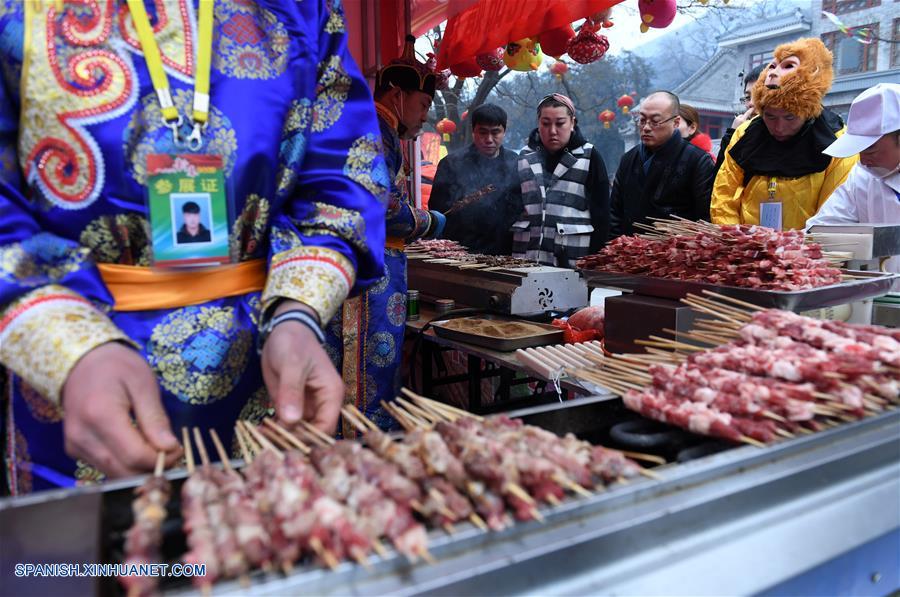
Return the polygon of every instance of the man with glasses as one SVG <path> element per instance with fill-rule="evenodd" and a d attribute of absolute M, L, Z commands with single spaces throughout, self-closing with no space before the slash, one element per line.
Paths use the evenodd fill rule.
<path fill-rule="evenodd" d="M 709 219 L 710 198 L 714 176 L 714 165 L 704 151 L 684 140 L 678 131 L 680 105 L 677 96 L 667 91 L 658 91 L 647 96 L 640 105 L 635 121 L 641 142 L 622 157 L 613 185 L 611 197 L 611 238 L 635 233 L 634 223 L 648 223 L 650 217 L 663 218 L 677 216 L 693 220 Z"/>
<path fill-rule="evenodd" d="M 429 207 L 445 214 L 448 219 L 443 237 L 462 243 L 473 253 L 507 255 L 511 253 L 512 234 L 510 228 L 520 209 L 518 198 L 517 154 L 503 146 L 507 122 L 507 114 L 501 107 L 491 104 L 484 104 L 471 111 L 473 143 L 467 148 L 450 155 L 439 161 L 429 202 Z"/>

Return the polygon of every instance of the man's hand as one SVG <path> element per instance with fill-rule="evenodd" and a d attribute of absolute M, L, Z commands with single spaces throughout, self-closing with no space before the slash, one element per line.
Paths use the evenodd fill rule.
<path fill-rule="evenodd" d="M 171 431 L 169 420 L 162 406 L 156 376 L 139 353 L 123 344 L 112 342 L 95 347 L 81 358 L 69 374 L 62 391 L 62 404 L 65 413 L 64 420 L 65 449 L 70 456 L 84 460 L 111 477 L 120 477 L 142 473 L 153 469 L 158 451 L 168 452 L 167 466 L 172 466 L 181 455 L 180 445 Z M 133 426 L 131 416 L 133 411 L 138 427 Z"/>
<path fill-rule="evenodd" d="M 326 353 L 311 330 L 298 321 L 285 321 L 274 328 L 265 343 L 261 359 L 263 376 L 268 391 L 274 402 L 277 416 L 289 427 L 304 419 L 310 422 L 325 433 L 332 434 L 335 429 L 345 393 L 345 386 Z M 302 310 L 317 318 L 316 314 L 310 307 L 295 301 L 286 300 L 279 304 L 273 316 L 289 310 Z"/>
<path fill-rule="evenodd" d="M 730 128 L 736 129 L 745 122 L 750 119 L 755 115 L 755 108 L 749 108 L 746 112 L 742 114 L 738 114 L 734 119 Z"/>

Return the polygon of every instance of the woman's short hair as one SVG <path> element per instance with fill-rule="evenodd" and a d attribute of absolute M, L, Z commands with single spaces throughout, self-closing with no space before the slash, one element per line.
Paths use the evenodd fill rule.
<path fill-rule="evenodd" d="M 688 125 L 692 124 L 699 127 L 699 114 L 697 110 L 693 107 L 687 104 L 680 104 L 679 115 Z"/>

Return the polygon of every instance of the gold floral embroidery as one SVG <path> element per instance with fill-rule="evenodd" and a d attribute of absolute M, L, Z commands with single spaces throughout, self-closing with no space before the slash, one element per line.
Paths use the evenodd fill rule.
<path fill-rule="evenodd" d="M 235 311 L 232 307 L 209 307 L 193 306 L 175 310 L 154 327 L 147 348 L 147 357 L 162 386 L 182 401 L 192 404 L 208 404 L 226 397 L 234 388 L 245 369 L 252 340 L 252 333 L 238 324 Z"/>
<path fill-rule="evenodd" d="M 0 314 L 0 362 L 21 377 L 35 390 L 58 405 L 61 389 L 71 369 L 82 356 L 99 345 L 113 341 L 130 341 L 126 335 L 88 301 L 76 293 L 62 286 L 48 285 L 35 290 L 14 302 Z"/>
<path fill-rule="evenodd" d="M 342 63 L 340 55 L 332 55 L 327 61 L 320 64 L 318 68 L 319 74 L 317 89 L 317 95 L 313 110 L 312 132 L 321 132 L 332 126 L 341 116 L 351 85 L 351 80 Z"/>
<path fill-rule="evenodd" d="M 31 470 L 30 468 L 31 458 L 27 441 L 25 437 L 17 427 L 13 427 L 14 431 L 14 454 L 10 456 L 14 459 L 12 470 L 11 490 L 14 494 L 21 495 L 32 493 L 33 483 Z"/>
<path fill-rule="evenodd" d="M 294 223 L 302 233 L 310 236 L 325 233 L 330 233 L 351 243 L 363 252 L 368 252 L 368 247 L 365 232 L 365 221 L 359 212 L 323 203 L 315 202 L 313 214 L 301 220 Z"/>
<path fill-rule="evenodd" d="M 149 240 L 149 224 L 144 216 L 137 214 L 118 214 L 101 216 L 89 223 L 80 235 L 80 244 L 88 248 L 96 262 L 127 265 L 147 266 L 151 265 L 151 248 Z"/>
<path fill-rule="evenodd" d="M 215 19 L 218 24 L 218 48 L 213 54 L 213 67 L 226 75 L 240 79 L 272 79 L 282 74 L 286 68 L 290 40 L 285 27 L 274 14 L 252 3 L 226 0 L 215 3 Z"/>
<path fill-rule="evenodd" d="M 309 99 L 304 98 L 292 102 L 288 112 L 282 132 L 282 139 L 279 156 L 280 160 L 279 169 L 277 176 L 279 195 L 285 195 L 292 189 L 296 179 L 295 171 L 301 164 L 307 145 L 307 134 L 312 118 L 312 105 Z"/>
<path fill-rule="evenodd" d="M 301 301 L 315 309 L 323 325 L 330 321 L 349 293 L 355 281 L 355 269 L 348 259 L 336 251 L 322 247 L 299 246 L 276 254 L 272 257 L 268 279 L 263 295 L 263 308 L 267 309 L 276 299 L 285 298 Z"/>
<path fill-rule="evenodd" d="M 345 386 L 345 393 L 344 404 L 356 408 L 358 403 L 359 383 L 358 375 L 360 371 L 359 358 L 360 327 L 362 304 L 360 297 L 355 297 L 346 300 L 343 305 L 341 317 L 342 331 L 341 337 L 343 346 L 342 375 Z M 356 427 L 343 420 L 342 425 L 342 434 L 344 438 L 356 437 Z"/>
<path fill-rule="evenodd" d="M 351 146 L 343 171 L 348 177 L 361 185 L 376 197 L 382 203 L 386 202 L 386 193 L 389 186 L 389 174 L 381 152 L 381 142 L 372 134 L 368 134 L 356 140 Z"/>
<path fill-rule="evenodd" d="M 195 36 L 192 30 L 194 17 L 192 3 L 187 0 L 178 0 L 176 4 L 169 0 L 154 0 L 156 15 L 154 34 L 164 65 L 168 67 L 169 74 L 185 81 L 191 81 L 194 73 L 194 50 Z M 143 53 L 127 4 L 121 2 L 118 18 L 122 37 L 131 49 L 137 53 Z"/>
<path fill-rule="evenodd" d="M 249 194 L 246 199 L 244 207 L 241 213 L 236 219 L 233 226 L 230 244 L 233 255 L 237 260 L 242 261 L 253 257 L 261 247 L 266 234 L 270 213 L 270 204 L 267 199 L 256 194 Z"/>
<path fill-rule="evenodd" d="M 332 34 L 345 32 L 346 28 L 345 19 L 341 2 L 341 0 L 327 0 L 326 5 L 329 15 L 328 21 L 326 22 L 325 29 L 326 32 Z"/>
<path fill-rule="evenodd" d="M 142 97 L 140 109 L 134 111 L 125 132 L 123 149 L 133 177 L 141 185 L 146 185 L 146 161 L 149 154 L 158 153 L 177 152 L 178 148 L 172 144 L 171 131 L 165 126 L 158 100 L 153 92 Z M 203 152 L 224 156 L 224 176 L 229 176 L 233 169 L 238 149 L 236 135 L 229 118 L 214 106 L 210 106 L 209 120 L 207 130 L 204 136 Z M 180 114 L 191 113 L 194 90 L 172 89 L 173 102 Z"/>
<path fill-rule="evenodd" d="M 0 246 L 0 280 L 12 281 L 21 286 L 34 287 L 61 280 L 65 276 L 81 269 L 88 257 L 89 250 L 48 233 L 40 233 L 22 242 Z"/>
<path fill-rule="evenodd" d="M 100 470 L 86 462 L 80 459 L 76 461 L 76 470 L 74 475 L 78 485 L 93 485 L 101 483 L 105 481 L 106 477 Z"/>

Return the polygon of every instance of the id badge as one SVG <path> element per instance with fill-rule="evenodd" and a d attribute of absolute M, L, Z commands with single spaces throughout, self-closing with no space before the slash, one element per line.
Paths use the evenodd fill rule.
<path fill-rule="evenodd" d="M 168 267 L 224 264 L 229 262 L 229 217 L 222 156 L 205 154 L 152 154 L 147 157 L 148 205 L 154 265 L 161 267 Z"/>
<path fill-rule="evenodd" d="M 781 231 L 783 219 L 782 212 L 782 202 L 767 202 L 760 204 L 760 225 L 766 227 Z"/>

